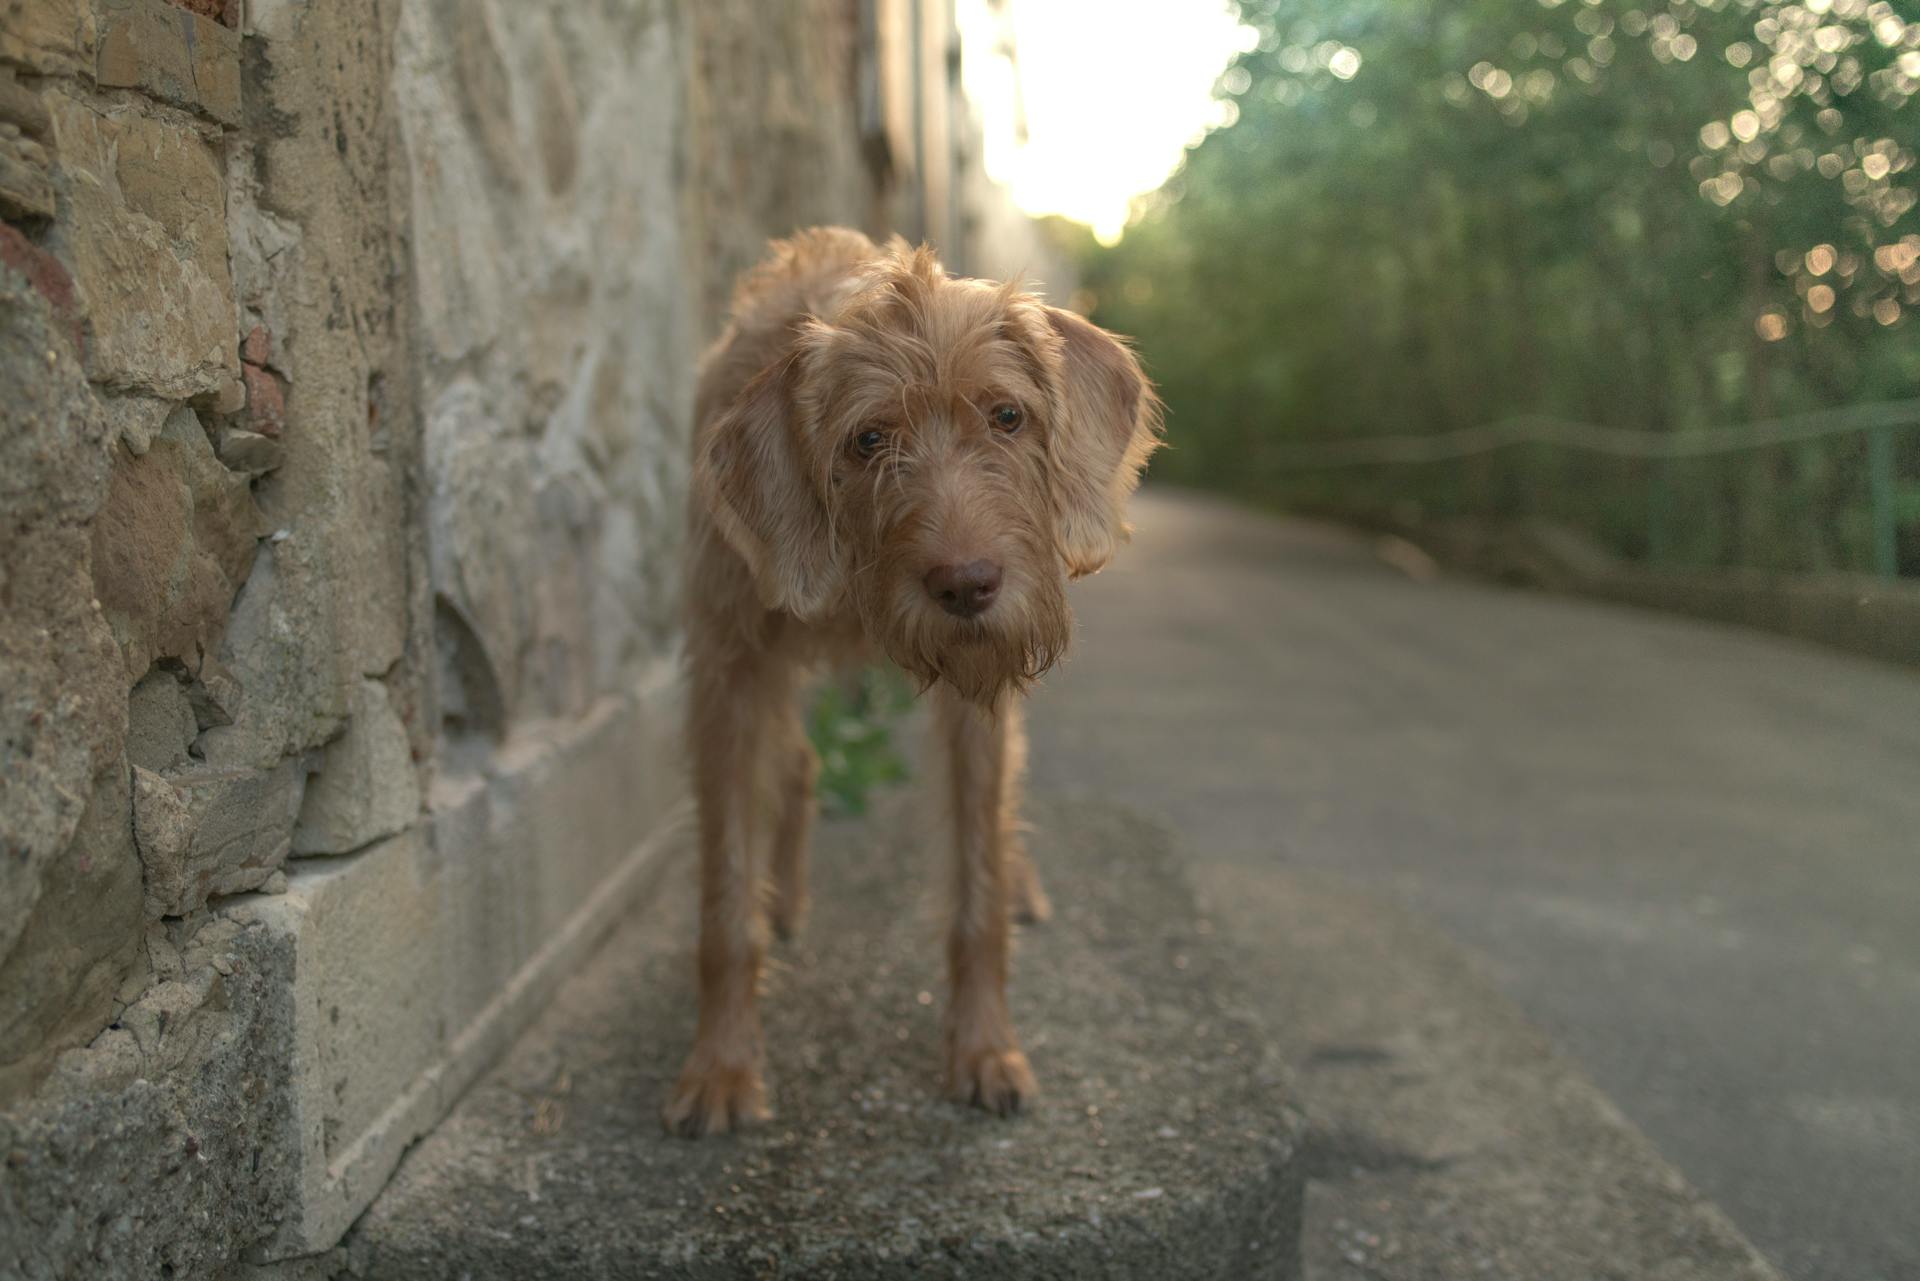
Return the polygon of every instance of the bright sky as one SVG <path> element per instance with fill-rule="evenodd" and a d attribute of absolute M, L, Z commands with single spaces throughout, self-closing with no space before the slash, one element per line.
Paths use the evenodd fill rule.
<path fill-rule="evenodd" d="M 989 176 L 1009 186 L 1017 203 L 1032 215 L 1059 214 L 1090 225 L 1105 244 L 1119 240 L 1132 198 L 1160 186 L 1179 163 L 1186 146 L 1226 119 L 1212 89 L 1229 58 L 1256 38 L 1225 0 L 999 0 L 960 0 L 956 7 L 963 41 L 966 89 L 982 116 L 985 166 Z M 1010 18 L 1015 57 L 1008 60 L 997 10 Z M 1023 108 L 1028 135 L 1023 146 L 1016 133 Z"/>

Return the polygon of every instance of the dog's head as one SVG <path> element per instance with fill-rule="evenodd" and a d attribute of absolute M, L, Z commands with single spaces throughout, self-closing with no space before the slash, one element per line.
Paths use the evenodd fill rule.
<path fill-rule="evenodd" d="M 1128 534 L 1123 507 L 1158 436 L 1159 404 L 1131 351 L 1098 327 L 1009 286 L 948 276 L 929 252 L 896 242 L 851 282 L 837 307 L 803 322 L 787 355 L 753 379 L 710 431 L 696 463 L 695 483 L 726 538 L 751 566 L 766 603 L 809 619 L 851 604 L 868 632 L 902 668 L 929 683 L 943 679 L 965 697 L 986 702 L 1037 677 L 1066 650 L 1071 626 L 1064 583 L 1105 566 Z"/>

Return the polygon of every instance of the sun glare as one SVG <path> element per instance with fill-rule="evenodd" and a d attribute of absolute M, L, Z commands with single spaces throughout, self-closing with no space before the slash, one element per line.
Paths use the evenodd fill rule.
<path fill-rule="evenodd" d="M 1214 84 L 1230 58 L 1258 38 L 1223 0 L 963 0 L 956 9 L 964 47 L 965 88 L 983 124 L 983 163 L 989 177 L 1008 186 L 1018 206 L 1033 215 L 1057 214 L 1087 224 L 1102 243 L 1116 243 L 1125 229 L 1133 199 L 1160 186 L 1178 165 L 1187 146 L 1230 118 L 1231 105 L 1214 98 Z"/>

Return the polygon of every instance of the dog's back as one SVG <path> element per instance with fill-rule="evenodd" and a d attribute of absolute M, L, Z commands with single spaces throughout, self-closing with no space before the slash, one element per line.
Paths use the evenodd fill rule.
<path fill-rule="evenodd" d="M 696 440 L 715 412 L 730 403 L 751 378 L 781 356 L 805 316 L 829 314 L 861 269 L 880 252 L 870 239 L 858 231 L 836 226 L 805 229 L 786 240 L 772 242 L 768 256 L 742 276 L 735 288 L 728 327 L 701 358 L 695 408 Z"/>

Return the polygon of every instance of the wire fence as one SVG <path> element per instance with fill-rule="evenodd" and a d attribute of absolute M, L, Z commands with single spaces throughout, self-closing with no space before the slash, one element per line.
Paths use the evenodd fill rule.
<path fill-rule="evenodd" d="M 1887 579 L 1900 576 L 1902 529 L 1920 521 L 1920 487 L 1902 492 L 1896 436 L 1920 425 L 1920 398 L 1832 409 L 1729 427 L 1662 432 L 1603 427 L 1544 416 L 1527 416 L 1445 433 L 1262 444 L 1258 458 L 1261 474 L 1336 502 L 1355 499 L 1355 485 L 1340 473 L 1381 473 L 1453 463 L 1471 467 L 1474 474 L 1422 482 L 1362 481 L 1362 499 L 1431 509 L 1537 515 L 1547 508 L 1584 510 L 1574 521 L 1621 550 L 1654 562 L 1740 559 L 1737 549 L 1767 541 L 1801 551 L 1764 556 L 1777 569 L 1787 559 L 1793 568 L 1866 569 Z M 1632 468 L 1624 475 L 1573 465 L 1556 455 L 1585 455 Z M 1716 461 L 1743 457 L 1765 462 L 1741 475 L 1711 470 Z M 1622 510 L 1639 512 L 1639 530 L 1621 529 Z"/>

